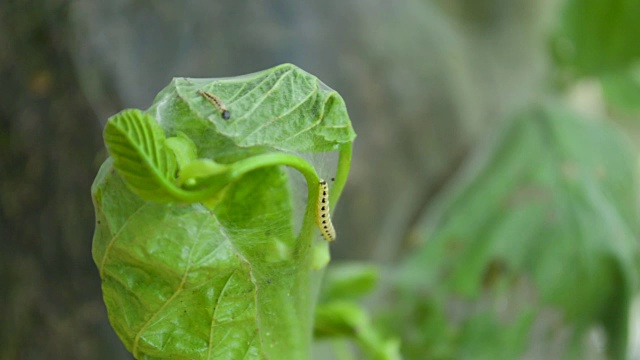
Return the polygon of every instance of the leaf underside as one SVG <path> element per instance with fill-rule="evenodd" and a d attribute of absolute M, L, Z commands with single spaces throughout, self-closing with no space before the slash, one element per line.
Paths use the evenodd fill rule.
<path fill-rule="evenodd" d="M 175 78 L 169 86 L 159 94 L 154 105 L 149 111 L 170 131 L 183 131 L 193 139 L 201 137 L 204 131 L 213 132 L 239 147 L 246 148 L 263 146 L 278 150 L 300 152 L 321 152 L 337 150 L 340 145 L 352 142 L 355 135 L 350 123 L 344 102 L 338 93 L 324 85 L 314 76 L 290 64 L 284 64 L 271 69 L 237 78 L 211 79 Z M 216 95 L 231 112 L 231 118 L 227 120 L 223 119 L 219 110 L 200 94 L 201 90 Z M 207 152 L 206 146 L 200 150 Z"/>

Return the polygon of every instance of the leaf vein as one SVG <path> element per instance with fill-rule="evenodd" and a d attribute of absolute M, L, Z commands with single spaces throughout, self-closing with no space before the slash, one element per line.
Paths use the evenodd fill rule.
<path fill-rule="evenodd" d="M 307 102 L 307 100 L 317 93 L 317 87 L 304 98 L 294 106 L 286 112 L 278 116 L 271 119 L 259 126 L 250 133 L 245 136 L 238 141 L 243 142 L 248 138 L 255 133 L 277 121 L 285 117 L 290 114 L 301 106 Z"/>
<path fill-rule="evenodd" d="M 192 259 L 194 251 L 198 244 L 201 240 L 201 233 L 204 226 L 205 222 L 203 221 L 200 226 L 196 235 L 196 240 L 189 251 L 189 255 L 187 263 L 182 279 L 176 290 L 169 299 L 166 300 L 163 305 L 158 308 L 143 325 L 137 333 L 134 342 L 132 352 L 135 357 L 138 357 L 137 350 L 141 336 L 146 328 L 151 325 L 152 321 L 184 290 L 184 286 L 186 282 L 192 263 Z"/>
<path fill-rule="evenodd" d="M 104 268 L 110 251 L 115 241 L 121 234 L 133 217 L 134 217 L 143 209 L 149 205 L 147 202 L 138 208 L 133 214 L 131 214 L 112 238 L 106 248 L 105 253 L 101 262 L 99 270 L 101 279 L 104 275 Z"/>
<path fill-rule="evenodd" d="M 260 87 L 266 82 L 272 78 L 275 74 L 276 73 L 271 73 L 262 81 L 253 88 L 240 97 L 235 100 L 228 103 L 227 105 L 230 106 L 246 97 L 250 94 L 257 90 Z"/>
<path fill-rule="evenodd" d="M 216 319 L 218 309 L 222 298 L 233 276 L 238 270 L 234 269 L 227 279 L 225 283 L 216 300 L 216 303 L 212 317 L 210 328 L 209 344 L 209 348 L 208 352 L 207 359 L 211 359 L 211 356 L 214 345 L 213 344 L 213 337 Z"/>
<path fill-rule="evenodd" d="M 236 119 L 235 124 L 237 125 L 241 120 L 246 119 L 249 115 L 254 113 L 259 106 L 280 86 L 284 78 L 293 72 L 293 70 L 289 70 L 284 73 L 264 95 L 255 103 L 253 107 L 246 112 L 240 117 Z"/>

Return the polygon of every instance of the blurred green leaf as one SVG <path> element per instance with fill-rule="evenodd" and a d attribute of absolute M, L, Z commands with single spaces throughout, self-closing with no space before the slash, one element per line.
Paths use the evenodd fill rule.
<path fill-rule="evenodd" d="M 628 71 L 611 73 L 601 77 L 601 81 L 604 97 L 608 104 L 617 110 L 632 113 L 640 110 L 640 66 L 636 66 Z"/>
<path fill-rule="evenodd" d="M 93 184 L 92 193 L 97 218 L 93 244 L 93 258 L 100 272 L 103 294 L 112 326 L 128 349 L 139 359 L 304 359 L 309 357 L 315 298 L 322 273 L 314 262 L 318 256 L 313 241 L 321 242 L 315 220 L 318 177 L 312 165 L 289 151 L 318 152 L 341 149 L 335 183 L 345 184 L 350 162 L 350 143 L 354 137 L 344 104 L 339 96 L 313 76 L 292 65 L 283 65 L 257 74 L 227 79 L 176 79 L 158 95 L 151 109 L 146 113 L 128 110 L 110 119 L 104 136 L 111 156 L 103 165 Z M 294 208 L 291 177 L 281 166 L 290 166 L 304 174 L 308 190 L 306 208 Z M 226 102 L 233 116 L 228 120 L 222 119 L 217 109 L 198 94 L 201 89 L 213 92 Z M 302 227 L 296 235 L 293 218 L 302 218 Z M 334 186 L 330 196 L 337 198 L 339 193 Z"/>
<path fill-rule="evenodd" d="M 379 274 L 377 267 L 369 264 L 357 263 L 341 263 L 332 265 L 328 270 L 325 276 L 323 287 L 321 295 L 325 301 L 351 299 L 360 297 L 371 293 L 374 289 L 377 283 Z"/>
<path fill-rule="evenodd" d="M 356 303 L 349 301 L 332 301 L 318 305 L 316 311 L 314 328 L 315 330 L 315 336 L 319 338 L 330 337 L 344 337 L 351 338 L 359 344 L 361 349 L 370 359 L 381 360 L 393 360 L 400 359 L 399 344 L 398 340 L 383 338 L 371 323 L 369 315 Z"/>
<path fill-rule="evenodd" d="M 394 339 L 385 339 L 371 321 L 370 317 L 362 307 L 353 300 L 372 292 L 378 280 L 378 269 L 373 265 L 361 263 L 343 263 L 341 264 L 333 265 L 328 269 L 321 292 L 321 300 L 316 310 L 314 328 L 314 333 L 317 338 L 345 338 L 354 341 L 369 358 L 383 360 L 400 359 L 399 348 L 399 342 Z"/>
<path fill-rule="evenodd" d="M 555 59 L 559 64 L 568 68 L 577 76 L 599 75 L 606 72 L 622 70 L 640 57 L 640 49 L 637 45 L 640 41 L 640 23 L 636 20 L 640 12 L 640 0 L 568 0 L 562 13 L 560 21 L 560 26 L 553 39 Z"/>
<path fill-rule="evenodd" d="M 367 325 L 369 320 L 368 317 L 358 304 L 352 302 L 337 301 L 319 306 L 316 311 L 316 318 L 314 326 L 315 330 L 315 336 L 319 337 L 342 336 L 354 336 L 357 332 L 359 328 Z"/>
<path fill-rule="evenodd" d="M 457 350 L 457 358 L 485 360 L 501 359 L 520 359 L 530 337 L 531 327 L 535 316 L 532 310 L 527 311 L 525 310 L 516 315 L 516 318 L 509 322 L 501 321 L 499 314 L 488 312 L 482 312 L 469 317 L 460 333 L 458 342 L 461 346 Z"/>
<path fill-rule="evenodd" d="M 622 356 L 626 348 L 628 305 L 638 288 L 640 217 L 637 204 L 638 197 L 636 159 L 627 141 L 608 124 L 587 120 L 555 104 L 546 104 L 531 108 L 515 117 L 500 134 L 495 144 L 472 164 L 456 186 L 424 219 L 417 233 L 423 247 L 407 259 L 399 277 L 402 315 L 390 320 L 403 335 L 403 349 L 408 358 L 423 357 L 436 347 L 453 350 L 442 358 L 477 359 L 476 355 L 462 352 L 469 348 L 477 348 L 482 331 L 475 329 L 479 320 L 501 345 L 484 349 L 488 358 L 503 358 L 502 348 L 521 353 L 533 345 L 527 343 L 532 329 L 540 326 L 551 313 L 558 312 L 575 340 L 568 339 L 567 347 L 582 344 L 579 340 L 591 326 L 602 325 L 608 336 L 609 353 L 616 358 Z M 451 329 L 444 335 L 432 334 L 438 327 Z M 424 303 L 432 305 L 425 310 Z"/>

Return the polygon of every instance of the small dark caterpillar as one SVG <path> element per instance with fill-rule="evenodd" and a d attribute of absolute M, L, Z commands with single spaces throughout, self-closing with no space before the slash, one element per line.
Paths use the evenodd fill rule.
<path fill-rule="evenodd" d="M 336 236 L 336 233 L 330 218 L 329 197 L 329 191 L 328 186 L 326 181 L 321 179 L 319 183 L 319 192 L 316 213 L 316 221 L 319 228 L 322 234 L 326 240 L 330 242 L 335 240 Z"/>
<path fill-rule="evenodd" d="M 226 120 L 230 119 L 231 115 L 229 111 L 220 99 L 216 96 L 210 93 L 206 92 L 202 90 L 198 90 L 198 93 L 206 99 L 217 108 L 217 109 L 221 114 L 222 118 Z"/>

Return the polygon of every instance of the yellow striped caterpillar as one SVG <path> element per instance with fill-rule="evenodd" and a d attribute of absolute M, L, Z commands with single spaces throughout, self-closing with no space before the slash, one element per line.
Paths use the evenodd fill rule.
<path fill-rule="evenodd" d="M 330 218 L 329 197 L 329 191 L 328 186 L 326 181 L 321 179 L 319 183 L 319 192 L 316 211 L 316 222 L 322 234 L 326 240 L 330 242 L 335 240 L 336 233 Z"/>
<path fill-rule="evenodd" d="M 223 119 L 226 120 L 230 119 L 231 115 L 229 111 L 220 99 L 216 96 L 210 93 L 206 92 L 202 90 L 198 90 L 198 93 L 211 103 L 211 104 L 215 106 L 218 111 L 220 112 Z"/>

